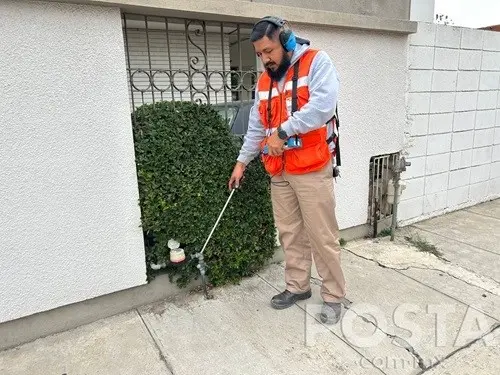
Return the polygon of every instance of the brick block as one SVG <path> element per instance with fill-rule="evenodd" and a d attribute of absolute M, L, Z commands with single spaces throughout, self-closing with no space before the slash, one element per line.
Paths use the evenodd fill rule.
<path fill-rule="evenodd" d="M 427 92 L 431 91 L 432 84 L 432 80 L 433 70 L 409 70 L 409 82 L 410 92 Z"/>
<path fill-rule="evenodd" d="M 496 112 L 496 121 L 495 125 L 496 127 L 500 127 L 500 109 L 497 109 Z M 500 94 L 499 97 L 500 99 Z"/>
<path fill-rule="evenodd" d="M 482 90 L 497 90 L 499 89 L 500 81 L 500 72 L 481 71 L 483 72 L 480 72 L 480 80 L 479 89 Z"/>
<path fill-rule="evenodd" d="M 470 130 L 474 129 L 476 112 L 474 111 L 470 111 L 466 112 L 456 112 L 454 113 L 453 124 L 453 131 L 461 131 Z"/>
<path fill-rule="evenodd" d="M 431 114 L 429 118 L 429 122 L 428 133 L 431 134 L 447 133 L 452 131 L 453 120 L 454 114 L 452 113 L 445 113 L 443 114 Z"/>
<path fill-rule="evenodd" d="M 449 190 L 447 196 L 447 206 L 448 208 L 452 208 L 460 206 L 467 203 L 469 199 L 469 193 L 470 187 L 468 186 L 464 186 L 451 190 Z"/>
<path fill-rule="evenodd" d="M 444 192 L 441 192 L 429 195 L 426 195 L 424 199 L 424 214 L 427 214 L 433 212 L 442 210 L 446 208 L 447 204 L 447 191 L 442 191 Z"/>
<path fill-rule="evenodd" d="M 432 155 L 445 153 L 449 153 L 451 150 L 451 145 L 452 133 L 446 133 L 442 134 L 430 135 L 427 138 L 427 155 Z"/>
<path fill-rule="evenodd" d="M 463 28 L 461 38 L 461 44 L 460 48 L 463 49 L 481 50 L 483 45 L 483 39 L 484 31 L 482 30 Z"/>
<path fill-rule="evenodd" d="M 489 182 L 488 194 L 491 196 L 495 197 L 499 197 L 500 195 L 500 178 L 494 178 L 496 179 L 491 179 Z"/>
<path fill-rule="evenodd" d="M 484 51 L 483 52 L 481 70 L 500 71 L 500 52 Z"/>
<path fill-rule="evenodd" d="M 458 187 L 467 186 L 470 184 L 470 179 L 471 169 L 469 168 L 465 168 L 467 169 L 462 169 L 451 171 L 449 175 L 448 189 L 454 189 Z"/>
<path fill-rule="evenodd" d="M 480 91 L 478 94 L 477 109 L 496 109 L 498 91 Z"/>
<path fill-rule="evenodd" d="M 496 144 L 498 145 L 494 145 L 492 149 L 492 162 L 500 162 L 500 144 Z M 500 174 L 500 171 L 499 172 Z"/>
<path fill-rule="evenodd" d="M 448 190 L 448 184 L 449 172 L 439 174 L 425 177 L 425 195 L 433 194 L 439 192 Z"/>
<path fill-rule="evenodd" d="M 459 57 L 460 62 L 459 63 L 459 70 L 465 70 L 480 71 L 481 65 L 482 51 L 468 50 L 460 50 Z"/>
<path fill-rule="evenodd" d="M 470 184 L 474 184 L 488 180 L 490 176 L 490 172 L 491 164 L 484 164 L 486 165 L 481 165 L 472 167 L 471 170 Z"/>
<path fill-rule="evenodd" d="M 417 46 L 434 46 L 435 42 L 436 32 L 436 24 L 419 22 L 418 25 L 418 29 L 417 33 L 410 34 L 409 39 L 410 45 Z"/>
<path fill-rule="evenodd" d="M 500 144 L 500 127 L 496 127 L 495 129 L 494 127 L 494 135 L 493 144 L 496 145 Z"/>
<path fill-rule="evenodd" d="M 429 124 L 429 115 L 425 114 L 423 115 L 414 115 L 410 116 L 410 121 L 411 127 L 410 134 L 413 136 L 427 135 Z"/>
<path fill-rule="evenodd" d="M 414 158 L 410 157 L 407 161 L 411 162 L 411 166 L 407 167 L 406 171 L 402 173 L 402 178 L 407 179 L 409 179 L 421 177 L 425 175 L 426 159 L 426 157 L 418 157 Z"/>
<path fill-rule="evenodd" d="M 467 150 L 452 152 L 451 155 L 450 166 L 450 170 L 456 170 L 470 167 L 472 164 L 472 155 L 473 157 L 472 149 Z"/>
<path fill-rule="evenodd" d="M 420 217 L 423 213 L 423 205 L 424 197 L 419 197 L 412 199 L 406 200 L 402 200 L 398 208 L 398 215 L 400 220 L 406 220 Z"/>
<path fill-rule="evenodd" d="M 434 60 L 434 48 L 430 47 L 410 46 L 409 49 L 409 69 L 432 69 Z"/>
<path fill-rule="evenodd" d="M 430 175 L 442 173 L 449 171 L 450 161 L 450 153 L 445 153 L 447 154 L 443 154 L 428 156 L 426 158 L 426 175 Z"/>
<path fill-rule="evenodd" d="M 414 199 L 412 198 L 422 197 L 424 194 L 424 184 L 425 178 L 423 177 L 419 177 L 421 178 L 416 178 L 407 180 L 405 181 L 406 185 L 406 189 L 404 190 L 403 191 L 401 199 L 403 200 Z"/>
<path fill-rule="evenodd" d="M 476 110 L 478 93 L 479 92 L 475 91 L 473 92 L 457 92 L 456 94 L 455 109 L 456 112 L 460 112 Z"/>
<path fill-rule="evenodd" d="M 484 41 L 482 50 L 493 51 L 500 51 L 500 35 L 498 32 L 490 31 L 485 31 L 484 34 L 483 41 Z"/>
<path fill-rule="evenodd" d="M 453 133 L 452 138 L 452 151 L 458 151 L 470 149 L 473 147 L 474 137 L 474 131 L 467 131 L 463 132 L 459 132 Z"/>
<path fill-rule="evenodd" d="M 442 48 L 435 48 L 434 65 L 434 69 L 443 70 L 457 70 L 459 65 L 459 56 L 460 50 L 456 49 Z"/>
<path fill-rule="evenodd" d="M 407 93 L 408 108 L 410 114 L 428 114 L 430 106 L 430 93 Z"/>
<path fill-rule="evenodd" d="M 409 153 L 411 157 L 416 157 L 425 156 L 427 153 L 427 136 L 417 136 L 411 138 L 410 145 Z"/>
<path fill-rule="evenodd" d="M 481 70 L 484 71 L 500 71 L 500 52 L 488 51 L 484 51 L 483 49 L 482 55 L 482 59 Z"/>
<path fill-rule="evenodd" d="M 494 134 L 495 128 L 491 128 L 489 129 L 485 129 L 475 130 L 474 133 L 474 140 L 473 147 L 476 148 L 489 146 L 494 144 Z"/>
<path fill-rule="evenodd" d="M 461 152 L 463 151 L 454 151 L 456 152 L 451 152 L 450 163 L 450 171 L 452 171 L 460 169 L 461 156 Z"/>
<path fill-rule="evenodd" d="M 431 91 L 439 91 L 441 92 L 446 91 L 455 91 L 457 83 L 457 71 L 434 71 L 432 78 L 432 84 Z"/>
<path fill-rule="evenodd" d="M 492 159 L 493 146 L 486 146 L 488 147 L 477 148 L 473 149 L 473 152 L 472 165 L 475 166 L 491 163 Z"/>
<path fill-rule="evenodd" d="M 436 30 L 436 35 L 435 46 L 438 47 L 456 48 L 460 48 L 461 36 L 461 28 L 444 25 L 439 25 L 438 23 Z"/>
<path fill-rule="evenodd" d="M 476 203 L 484 201 L 488 196 L 489 185 L 489 181 L 485 181 L 475 184 L 471 184 L 469 188 L 469 200 Z"/>
<path fill-rule="evenodd" d="M 494 110 L 481 110 L 476 112 L 475 127 L 475 129 L 482 129 L 494 127 L 495 125 L 496 110 L 492 109 Z"/>
<path fill-rule="evenodd" d="M 459 71 L 458 74 L 457 91 L 471 91 L 478 90 L 479 86 L 480 78 L 480 71 Z"/>
<path fill-rule="evenodd" d="M 456 207 L 466 203 L 468 201 L 469 195 L 469 186 L 463 186 L 448 191 L 447 198 L 447 207 L 450 208 Z"/>
<path fill-rule="evenodd" d="M 456 92 L 434 92 L 430 94 L 430 113 L 449 113 L 454 111 L 455 105 L 455 98 Z"/>
<path fill-rule="evenodd" d="M 499 161 L 495 162 L 491 164 L 490 177 L 490 179 L 493 179 L 500 178 L 500 158 Z"/>

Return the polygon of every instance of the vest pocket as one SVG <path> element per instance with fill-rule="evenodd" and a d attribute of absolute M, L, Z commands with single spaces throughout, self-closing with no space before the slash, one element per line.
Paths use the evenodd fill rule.
<path fill-rule="evenodd" d="M 327 163 L 330 158 L 330 154 L 326 143 L 319 142 L 314 145 L 300 149 L 285 151 L 285 167 L 288 172 L 294 174 L 300 174 L 315 171 L 323 167 Z"/>

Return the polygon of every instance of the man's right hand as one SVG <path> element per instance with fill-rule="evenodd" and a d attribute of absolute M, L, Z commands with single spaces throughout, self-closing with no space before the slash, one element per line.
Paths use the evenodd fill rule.
<path fill-rule="evenodd" d="M 234 168 L 228 184 L 230 191 L 234 188 L 239 188 L 240 183 L 243 178 L 244 172 L 246 168 L 245 164 L 242 163 L 238 161 L 235 166 Z"/>

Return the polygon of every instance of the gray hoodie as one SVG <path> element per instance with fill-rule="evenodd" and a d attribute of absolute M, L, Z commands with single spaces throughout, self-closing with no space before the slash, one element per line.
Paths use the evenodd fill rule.
<path fill-rule="evenodd" d="M 335 67 L 327 53 L 323 51 L 319 51 L 313 60 L 308 78 L 308 83 L 310 95 L 308 103 L 290 117 L 282 125 L 282 129 L 290 136 L 315 130 L 325 124 L 333 117 L 337 103 L 339 88 L 339 78 Z M 259 106 L 259 95 L 258 90 L 256 87 L 255 102 L 250 112 L 248 129 L 237 160 L 246 165 L 260 154 L 260 144 L 266 136 L 266 132 L 260 120 L 258 108 Z M 297 44 L 291 59 L 292 66 L 304 52 L 309 49 L 309 44 Z M 285 79 L 284 76 L 278 83 L 279 91 L 282 92 Z M 328 125 L 328 136 L 330 136 L 333 130 L 330 122 Z M 330 142 L 330 150 L 333 151 L 334 143 Z"/>

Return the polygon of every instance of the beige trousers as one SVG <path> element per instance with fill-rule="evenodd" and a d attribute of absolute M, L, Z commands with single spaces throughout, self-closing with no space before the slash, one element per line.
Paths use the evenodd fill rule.
<path fill-rule="evenodd" d="M 345 294 L 345 281 L 340 262 L 339 230 L 335 212 L 334 180 L 332 174 L 332 162 L 319 171 L 301 175 L 284 174 L 272 178 L 271 193 L 275 222 L 279 232 L 279 238 L 285 254 L 285 274 L 286 288 L 293 293 L 300 293 L 309 291 L 312 260 L 314 258 L 318 273 L 322 280 L 321 296 L 325 302 L 338 302 Z"/>

